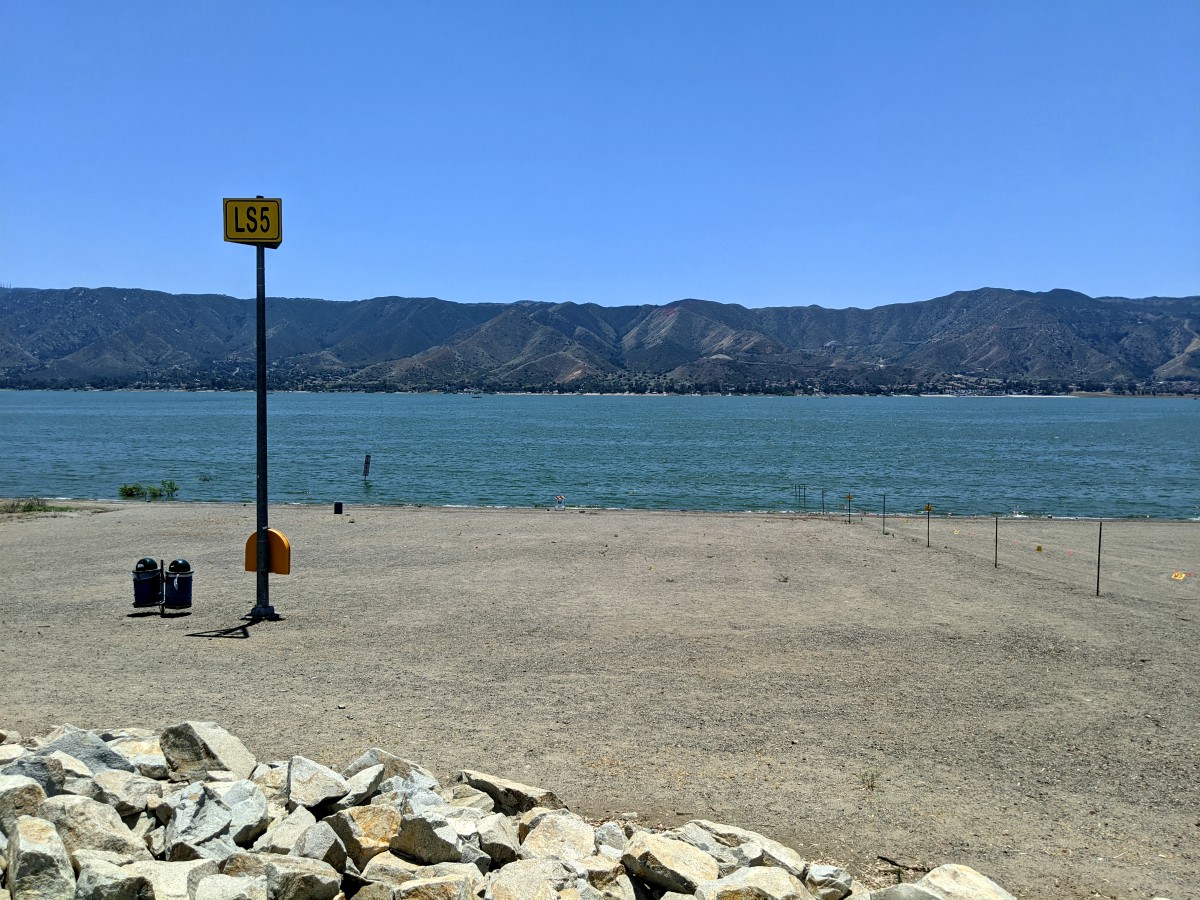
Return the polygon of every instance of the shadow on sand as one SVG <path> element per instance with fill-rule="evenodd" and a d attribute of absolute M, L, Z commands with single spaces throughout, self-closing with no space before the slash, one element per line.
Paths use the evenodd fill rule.
<path fill-rule="evenodd" d="M 277 617 L 273 619 L 265 619 L 249 616 L 243 616 L 243 623 L 226 628 L 190 633 L 184 636 L 189 637 L 246 639 L 250 637 L 250 628 L 265 621 L 283 621 L 283 617 Z"/>

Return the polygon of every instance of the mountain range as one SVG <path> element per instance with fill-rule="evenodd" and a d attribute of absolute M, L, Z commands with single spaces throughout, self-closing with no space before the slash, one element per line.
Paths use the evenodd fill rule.
<path fill-rule="evenodd" d="M 829 309 L 818 306 L 758 308 L 693 299 L 658 305 L 608 307 L 585 303 L 458 303 L 432 298 L 381 297 L 358 301 L 267 298 L 269 385 L 272 389 L 384 390 L 752 391 L 893 392 L 927 390 L 1087 390 L 1200 392 L 1200 297 L 1144 298 L 1093 297 L 1063 289 L 1044 292 L 983 288 L 926 300 L 861 309 Z M 139 289 L 101 288 L 44 289 L 0 288 L 0 387 L 164 387 L 242 389 L 254 386 L 255 302 L 222 295 L 179 295 Z"/>

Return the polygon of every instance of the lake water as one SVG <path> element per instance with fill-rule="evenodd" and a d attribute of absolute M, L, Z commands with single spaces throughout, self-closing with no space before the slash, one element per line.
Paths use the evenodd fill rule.
<path fill-rule="evenodd" d="M 886 493 L 888 510 L 909 513 L 930 502 L 938 513 L 1196 518 L 1200 513 L 1200 401 L 1045 398 L 702 397 L 280 393 L 269 396 L 270 502 L 549 506 L 560 493 L 571 506 L 716 510 L 817 510 L 824 490 L 827 511 L 844 510 L 848 492 L 856 509 L 879 511 Z M 253 501 L 255 496 L 255 408 L 254 393 L 0 391 L 0 496 L 115 498 L 122 483 L 176 481 L 180 500 Z M 372 454 L 371 478 L 361 477 L 364 454 Z"/>

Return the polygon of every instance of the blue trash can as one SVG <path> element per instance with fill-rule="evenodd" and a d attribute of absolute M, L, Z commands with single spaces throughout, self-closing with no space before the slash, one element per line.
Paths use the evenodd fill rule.
<path fill-rule="evenodd" d="M 133 605 L 136 608 L 144 608 L 157 607 L 162 601 L 163 581 L 161 568 L 158 560 L 148 557 L 138 560 L 133 571 L 134 598 Z"/>
<path fill-rule="evenodd" d="M 189 562 L 185 559 L 177 559 L 168 564 L 164 579 L 164 608 L 173 610 L 190 609 L 192 605 L 192 588 L 193 572 Z"/>

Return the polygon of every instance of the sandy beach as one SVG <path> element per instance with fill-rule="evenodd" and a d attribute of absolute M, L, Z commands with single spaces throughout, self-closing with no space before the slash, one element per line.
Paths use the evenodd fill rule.
<path fill-rule="evenodd" d="M 261 760 L 298 752 L 339 768 L 368 746 L 383 746 L 445 775 L 470 767 L 550 787 L 580 814 L 671 825 L 698 816 L 756 829 L 878 885 L 895 878 L 881 855 L 919 869 L 950 861 L 971 865 L 1021 897 L 1200 897 L 1200 522 L 1104 522 L 1099 593 L 1096 597 L 1098 522 L 1002 519 L 931 519 L 910 517 L 852 519 L 714 513 L 396 508 L 275 507 L 270 518 L 293 542 L 293 575 L 271 578 L 271 601 L 284 620 L 247 626 L 242 617 L 254 605 L 255 577 L 242 569 L 243 544 L 255 527 L 254 505 L 76 503 L 72 512 L 0 516 L 0 726 L 35 735 L 60 724 L 159 728 L 187 719 L 216 720 L 238 735 Z M 130 569 L 141 556 L 192 561 L 195 605 L 189 616 L 133 615 Z"/>

